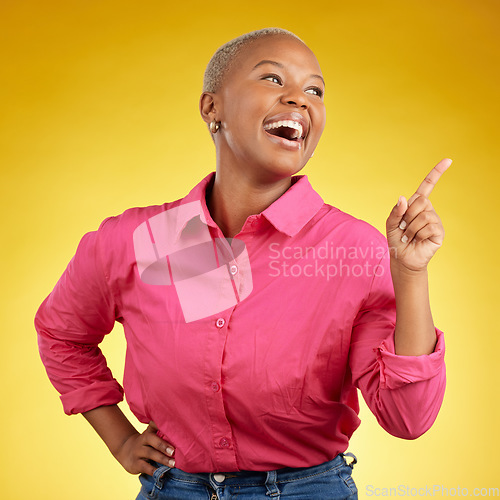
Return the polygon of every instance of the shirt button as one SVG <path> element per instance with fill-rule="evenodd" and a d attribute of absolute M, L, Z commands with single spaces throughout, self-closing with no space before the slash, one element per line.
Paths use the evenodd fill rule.
<path fill-rule="evenodd" d="M 226 448 L 230 446 L 230 444 L 229 440 L 225 438 L 221 438 L 219 442 L 219 445 L 224 448 Z"/>
<path fill-rule="evenodd" d="M 234 275 L 237 273 L 238 269 L 236 265 L 232 265 L 230 268 L 230 272 L 233 276 Z"/>
<path fill-rule="evenodd" d="M 212 381 L 211 387 L 213 391 L 214 392 L 218 392 L 220 388 L 220 387 L 218 383 L 214 381 L 213 383 Z"/>
<path fill-rule="evenodd" d="M 219 328 L 222 328 L 224 326 L 225 322 L 226 321 L 222 318 L 218 318 L 216 322 L 216 326 Z"/>
<path fill-rule="evenodd" d="M 220 483 L 224 481 L 225 479 L 225 475 L 223 474 L 214 474 L 213 479 L 214 477 L 214 480 Z"/>

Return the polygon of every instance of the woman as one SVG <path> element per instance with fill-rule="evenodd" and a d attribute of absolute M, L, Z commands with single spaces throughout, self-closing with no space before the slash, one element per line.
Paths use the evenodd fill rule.
<path fill-rule="evenodd" d="M 282 29 L 266 29 L 246 34 L 220 47 L 207 67 L 199 109 L 216 146 L 216 170 L 203 179 L 185 198 L 159 206 L 133 209 L 103 222 L 98 231 L 85 235 L 71 263 L 35 317 L 41 356 L 68 414 L 82 412 L 126 470 L 140 475 L 143 486 L 139 498 L 358 498 L 351 472 L 356 459 L 346 452 L 350 436 L 359 425 L 357 391 L 358 387 L 379 422 L 390 434 L 413 440 L 431 427 L 439 410 L 445 389 L 444 336 L 433 326 L 427 287 L 427 263 L 443 242 L 443 227 L 427 196 L 451 160 L 441 160 L 410 199 L 400 198 L 387 219 L 387 241 L 375 228 L 323 202 L 300 171 L 313 154 L 325 126 L 324 81 L 315 55 L 298 37 Z M 124 385 L 129 405 L 140 421 L 150 425 L 140 434 L 117 408 L 124 391 L 113 378 L 97 345 L 117 321 L 122 322 L 128 343 Z"/>

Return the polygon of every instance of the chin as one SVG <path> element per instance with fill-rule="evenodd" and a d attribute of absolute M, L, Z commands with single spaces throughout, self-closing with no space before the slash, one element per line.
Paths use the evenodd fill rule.
<path fill-rule="evenodd" d="M 275 157 L 271 162 L 266 165 L 266 172 L 276 178 L 276 180 L 292 177 L 301 171 L 304 167 L 307 162 L 301 162 L 298 165 L 297 161 L 278 161 Z"/>

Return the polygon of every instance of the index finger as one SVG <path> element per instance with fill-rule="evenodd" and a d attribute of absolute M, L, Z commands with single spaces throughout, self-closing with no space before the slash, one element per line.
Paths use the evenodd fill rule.
<path fill-rule="evenodd" d="M 429 173 L 425 178 L 416 191 L 415 195 L 416 194 L 427 197 L 429 197 L 432 191 L 442 174 L 451 166 L 452 160 L 447 158 L 445 158 L 438 163 Z"/>

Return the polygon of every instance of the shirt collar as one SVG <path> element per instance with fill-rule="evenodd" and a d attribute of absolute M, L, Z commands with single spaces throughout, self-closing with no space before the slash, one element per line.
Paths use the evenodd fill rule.
<path fill-rule="evenodd" d="M 324 204 L 324 202 L 320 195 L 313 189 L 306 175 L 297 175 L 292 178 L 292 185 L 285 193 L 262 212 L 268 221 L 278 230 L 290 236 L 295 236 L 308 223 Z"/>
<path fill-rule="evenodd" d="M 323 200 L 310 184 L 306 175 L 292 176 L 292 183 L 288 190 L 261 213 L 277 230 L 293 237 L 308 223 L 324 204 Z M 210 226 L 217 227 L 211 216 L 206 203 L 206 191 L 212 187 L 216 173 L 212 171 L 182 199 L 180 206 L 185 205 L 178 213 L 176 224 L 176 233 L 178 237 L 189 221 L 195 217 L 199 217 L 201 221 Z"/>

